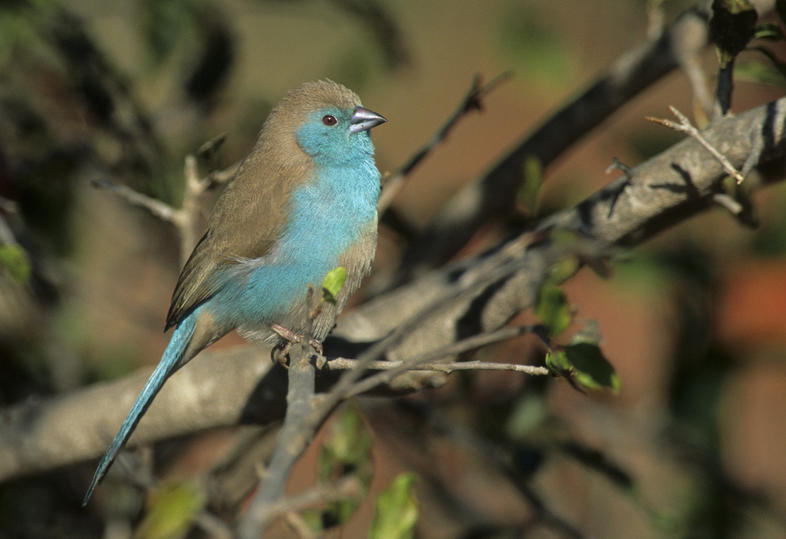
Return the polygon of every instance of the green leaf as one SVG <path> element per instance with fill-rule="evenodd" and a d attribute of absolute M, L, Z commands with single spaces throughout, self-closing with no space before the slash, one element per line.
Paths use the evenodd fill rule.
<path fill-rule="evenodd" d="M 553 265 L 549 271 L 549 279 L 554 283 L 561 283 L 565 281 L 575 274 L 580 267 L 580 262 L 577 256 L 569 255 L 564 257 Z M 563 242 L 571 242 L 570 248 L 564 243 L 560 245 L 571 249 L 575 245 L 576 237 L 571 235 L 573 233 L 563 234 L 555 231 L 551 237 L 552 241 L 556 244 Z"/>
<path fill-rule="evenodd" d="M 565 358 L 572 367 L 571 373 L 575 381 L 580 385 L 590 390 L 609 389 L 617 393 L 621 387 L 620 380 L 613 367 L 603 354 L 598 345 L 586 342 L 578 342 L 564 347 Z"/>
<path fill-rule="evenodd" d="M 329 303 L 336 304 L 336 299 L 343 287 L 347 276 L 347 271 L 345 267 L 339 266 L 328 273 L 323 282 L 323 300 Z"/>
<path fill-rule="evenodd" d="M 375 513 L 371 525 L 369 537 L 373 539 L 408 539 L 414 537 L 414 531 L 418 515 L 417 501 L 414 495 L 414 484 L 416 477 L 415 473 L 407 472 L 398 475 L 392 482 L 390 486 L 378 496 L 375 506 Z"/>
<path fill-rule="evenodd" d="M 27 283 L 31 272 L 31 265 L 26 251 L 18 245 L 12 244 L 4 244 L 0 246 L 0 270 L 7 274 L 10 278 L 18 283 L 23 284 Z"/>
<path fill-rule="evenodd" d="M 551 336 L 559 334 L 569 326 L 572 320 L 572 314 L 570 306 L 564 293 L 557 285 L 549 280 L 540 287 L 535 312 L 540 321 L 547 327 Z"/>
<path fill-rule="evenodd" d="M 546 367 L 555 374 L 562 376 L 569 376 L 571 372 L 572 366 L 563 350 L 549 350 L 546 355 L 545 360 Z"/>
<path fill-rule="evenodd" d="M 192 520 L 204 507 L 207 498 L 203 489 L 191 482 L 182 481 L 166 484 L 154 495 L 151 507 L 138 529 L 136 536 L 141 539 L 173 539 L 185 537 L 190 529 Z"/>
<path fill-rule="evenodd" d="M 756 27 L 753 39 L 762 39 L 770 41 L 780 41 L 785 39 L 786 37 L 780 27 L 774 23 L 762 23 Z"/>

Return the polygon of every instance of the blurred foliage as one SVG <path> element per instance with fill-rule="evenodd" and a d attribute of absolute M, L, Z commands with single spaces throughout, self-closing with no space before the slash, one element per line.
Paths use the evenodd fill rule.
<path fill-rule="evenodd" d="M 373 539 L 413 539 L 418 515 L 417 501 L 414 494 L 415 474 L 409 473 L 402 473 L 395 477 L 387 489 L 379 494 L 375 506 L 375 512 L 369 535 Z"/>
<path fill-rule="evenodd" d="M 178 539 L 186 536 L 195 517 L 204 506 L 206 499 L 206 495 L 202 488 L 195 484 L 186 481 L 178 482 L 169 482 L 162 485 L 152 497 L 150 507 L 138 528 L 135 536 L 139 539 Z"/>
<path fill-rule="evenodd" d="M 198 14 L 201 6 L 208 4 L 200 0 L 169 0 L 165 1 L 149 0 L 139 0 L 138 5 L 138 18 L 144 40 L 154 65 L 160 65 L 173 51 L 178 41 L 184 39 L 183 35 L 189 27 L 195 27 L 198 23 Z"/>
<path fill-rule="evenodd" d="M 373 469 L 371 457 L 371 437 L 361 411 L 354 403 L 350 402 L 343 406 L 339 413 L 335 414 L 321 447 L 319 455 L 317 477 L 319 484 L 326 485 L 334 484 L 343 477 L 350 475 L 355 476 L 362 486 L 364 494 L 371 482 Z M 344 524 L 354 513 L 360 503 L 359 499 L 347 498 L 329 503 L 326 508 L 305 511 L 303 516 L 313 529 L 319 531 Z"/>
<path fill-rule="evenodd" d="M 572 310 L 563 291 L 554 282 L 548 281 L 540 287 L 535 310 L 539 320 L 547 327 L 549 334 L 553 336 L 558 334 L 565 330 L 570 324 L 572 320 Z"/>
<path fill-rule="evenodd" d="M 511 2 L 500 22 L 500 27 L 498 37 L 501 48 L 522 73 L 526 73 L 529 82 L 540 83 L 547 87 L 553 87 L 566 84 L 576 71 L 575 60 L 564 40 L 564 35 L 559 28 L 552 26 L 548 17 L 544 17 L 537 6 L 531 3 Z"/>
<path fill-rule="evenodd" d="M 31 270 L 29 258 L 23 248 L 18 245 L 0 244 L 0 269 L 14 281 L 19 284 L 23 284 L 27 282 L 30 276 Z"/>

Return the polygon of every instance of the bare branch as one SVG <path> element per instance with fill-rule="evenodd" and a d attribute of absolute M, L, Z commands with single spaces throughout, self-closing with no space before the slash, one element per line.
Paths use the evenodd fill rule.
<path fill-rule="evenodd" d="M 506 363 L 496 363 L 481 361 L 475 361 L 440 363 L 426 363 L 403 361 L 373 361 L 368 366 L 368 370 L 383 370 L 402 369 L 402 371 L 435 371 L 449 374 L 461 370 L 481 370 L 510 371 L 533 375 L 546 375 L 550 373 L 547 368 L 531 365 L 525 365 Z M 336 358 L 327 362 L 327 367 L 331 370 L 344 370 L 357 368 L 358 360 L 343 358 Z"/>
<path fill-rule="evenodd" d="M 315 388 L 315 367 L 309 362 L 310 346 L 308 338 L 293 345 L 288 375 L 289 384 L 285 422 L 279 435 L 271 461 L 262 479 L 262 483 L 238 529 L 240 537 L 246 539 L 258 538 L 276 512 L 274 509 L 283 495 L 285 482 L 294 463 L 308 445 L 320 421 L 315 421 L 313 399 Z"/>
<path fill-rule="evenodd" d="M 691 124 L 690 120 L 675 107 L 670 105 L 668 109 L 679 119 L 679 124 L 669 120 L 650 117 L 646 117 L 647 120 L 687 134 L 695 139 L 715 157 L 721 164 L 728 174 L 735 178 L 737 184 L 741 184 L 744 180 L 744 176 L 730 163 L 728 159 L 704 138 L 699 131 Z"/>
<path fill-rule="evenodd" d="M 180 212 L 175 208 L 165 203 L 134 190 L 124 185 L 114 183 L 105 179 L 100 180 L 93 180 L 93 185 L 97 187 L 109 189 L 113 193 L 130 204 L 148 210 L 151 214 L 160 219 L 170 223 L 178 227 L 181 219 Z"/>

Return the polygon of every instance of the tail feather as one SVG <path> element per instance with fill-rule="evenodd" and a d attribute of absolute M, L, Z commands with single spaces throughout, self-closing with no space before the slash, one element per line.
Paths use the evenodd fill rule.
<path fill-rule="evenodd" d="M 196 313 L 192 313 L 178 325 L 158 365 L 149 378 L 133 405 L 130 411 L 99 464 L 83 499 L 82 506 L 86 506 L 94 490 L 105 475 L 117 456 L 119 452 L 128 440 L 145 412 L 170 375 L 180 366 L 184 352 L 193 336 L 197 318 Z"/>

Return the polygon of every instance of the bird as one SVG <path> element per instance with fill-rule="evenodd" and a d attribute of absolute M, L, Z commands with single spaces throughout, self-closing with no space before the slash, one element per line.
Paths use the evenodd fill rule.
<path fill-rule="evenodd" d="M 381 176 L 376 166 L 370 130 L 388 119 L 363 106 L 357 94 L 339 83 L 326 79 L 305 83 L 284 95 L 266 118 L 254 146 L 215 203 L 203 234 L 181 271 L 174 290 L 164 329 L 174 328 L 170 341 L 98 466 L 82 501 L 84 507 L 167 379 L 202 350 L 234 329 L 247 339 L 281 345 L 287 332 L 294 335 L 308 334 L 317 343 L 321 343 L 335 324 L 335 319 L 370 270 L 377 245 L 377 209 Z M 307 302 L 308 286 L 321 284 L 328 273 L 341 266 L 346 270 L 345 282 L 333 302 L 322 303 L 315 316 Z"/>

